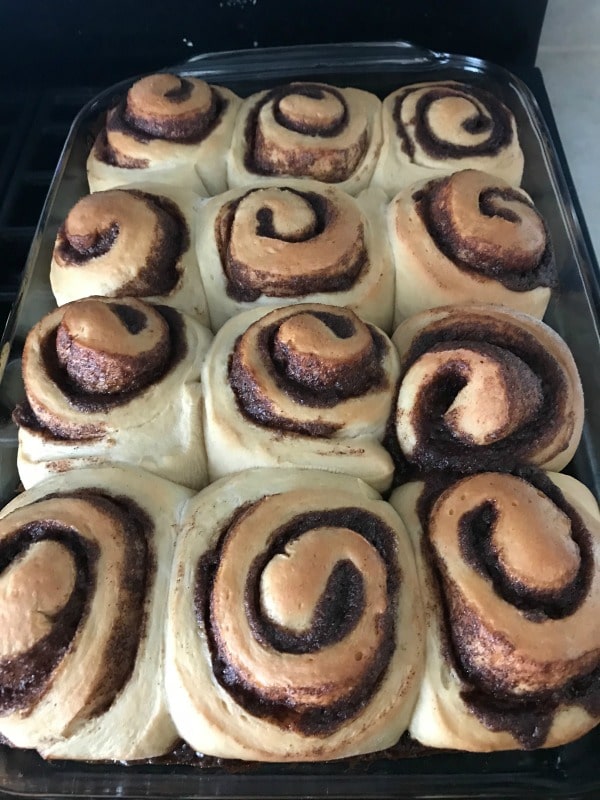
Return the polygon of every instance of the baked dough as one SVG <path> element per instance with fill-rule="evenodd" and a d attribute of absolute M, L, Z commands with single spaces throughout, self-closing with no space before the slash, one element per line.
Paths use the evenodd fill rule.
<path fill-rule="evenodd" d="M 440 81 L 415 84 L 403 87 L 391 93 L 383 102 L 383 144 L 371 183 L 384 189 L 390 198 L 400 190 L 416 182 L 450 174 L 456 171 L 469 168 L 481 170 L 501 178 L 514 186 L 519 186 L 522 177 L 524 161 L 518 138 L 516 121 L 511 111 L 491 93 L 474 85 L 450 81 Z"/>
<path fill-rule="evenodd" d="M 494 750 L 551 747 L 567 743 L 585 734 L 599 722 L 597 702 L 600 660 L 600 638 L 596 622 L 600 608 L 600 515 L 596 501 L 582 484 L 567 476 L 530 470 L 516 475 L 485 473 L 456 480 L 407 484 L 394 491 L 390 502 L 398 510 L 413 539 L 427 619 L 426 671 L 410 726 L 410 735 L 427 746 L 484 752 Z"/>
<path fill-rule="evenodd" d="M 581 438 L 584 415 L 583 391 L 575 362 L 567 345 L 551 328 L 533 317 L 497 306 L 483 305 L 447 306 L 417 314 L 401 324 L 392 338 L 401 356 L 401 378 L 396 413 L 396 432 L 404 457 L 421 469 L 453 469 L 463 472 L 508 468 L 525 462 L 552 470 L 562 470 L 572 458 Z"/>
<path fill-rule="evenodd" d="M 135 82 L 121 101 L 107 112 L 106 120 L 96 139 L 87 161 L 88 181 L 92 192 L 129 184 L 138 180 L 189 188 L 201 195 L 216 194 L 226 189 L 226 154 L 230 146 L 234 123 L 241 101 L 231 90 L 218 86 L 212 86 L 196 78 L 162 73 L 145 77 Z"/>
<path fill-rule="evenodd" d="M 547 226 L 528 195 L 521 189 L 514 188 L 501 179 L 475 170 L 465 170 L 446 177 L 417 183 L 400 192 L 389 206 L 387 220 L 396 273 L 395 324 L 422 310 L 448 304 L 495 303 L 542 318 L 557 280 L 553 250 Z"/>
<path fill-rule="evenodd" d="M 58 232 L 50 270 L 50 283 L 58 305 L 85 297 L 96 295 L 111 297 L 133 296 L 170 305 L 196 317 L 204 324 L 208 324 L 208 312 L 196 256 L 195 217 L 200 198 L 191 191 L 152 184 L 142 184 L 85 196 L 72 208 Z"/>
<path fill-rule="evenodd" d="M 213 336 L 195 320 L 165 306 L 152 306 L 135 299 L 89 298 L 60 307 L 43 318 L 28 334 L 23 353 L 23 376 L 27 400 L 14 415 L 19 427 L 19 447 L 17 463 L 23 485 L 28 488 L 49 475 L 106 461 L 132 464 L 191 488 L 200 489 L 207 481 L 202 420 L 201 365 Z"/>
<path fill-rule="evenodd" d="M 262 309 L 251 310 L 229 320 L 217 334 L 203 366 L 202 379 L 205 395 L 205 436 L 210 480 L 254 466 L 270 466 L 318 468 L 360 477 L 380 491 L 388 488 L 392 480 L 393 462 L 382 443 L 396 394 L 398 359 L 390 340 L 375 327 L 364 323 L 349 310 L 317 304 L 302 304 L 269 312 Z"/>
<path fill-rule="evenodd" d="M 115 466 L 83 470 L 58 476 L 18 496 L 0 514 L 0 556 L 3 566 L 0 583 L 0 732 L 16 747 L 37 748 L 44 757 L 95 760 L 128 760 L 158 756 L 171 748 L 178 737 L 166 707 L 163 678 L 165 605 L 179 514 L 192 492 L 135 469 Z"/>
<path fill-rule="evenodd" d="M 423 623 L 413 555 L 404 530 L 394 510 L 360 480 L 312 470 L 251 470 L 213 484 L 189 503 L 177 547 L 168 610 L 166 687 L 170 711 L 180 734 L 196 751 L 222 757 L 266 761 L 320 761 L 380 750 L 394 744 L 407 726 L 421 675 Z"/>
<path fill-rule="evenodd" d="M 391 333 L 394 278 L 384 221 L 386 198 L 379 190 L 366 190 L 355 200 L 335 187 L 309 180 L 288 180 L 265 187 L 255 186 L 232 190 L 203 204 L 198 214 L 197 255 L 209 305 L 212 327 L 217 331 L 231 316 L 254 307 L 270 308 L 302 302 L 317 302 L 349 307 L 366 320 Z"/>
<path fill-rule="evenodd" d="M 236 120 L 228 162 L 228 182 L 230 188 L 271 182 L 285 177 L 310 178 L 332 184 L 354 196 L 369 185 L 381 146 L 381 101 L 371 93 L 353 88 L 338 88 L 321 83 L 295 82 L 254 94 L 243 101 Z"/>

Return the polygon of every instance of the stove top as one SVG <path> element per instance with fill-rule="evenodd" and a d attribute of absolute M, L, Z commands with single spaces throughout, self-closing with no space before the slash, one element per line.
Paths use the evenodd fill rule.
<path fill-rule="evenodd" d="M 24 265 L 46 195 L 72 121 L 80 109 L 99 90 L 92 88 L 56 88 L 42 91 L 26 90 L 0 93 L 0 317 L 4 320 L 17 294 Z"/>

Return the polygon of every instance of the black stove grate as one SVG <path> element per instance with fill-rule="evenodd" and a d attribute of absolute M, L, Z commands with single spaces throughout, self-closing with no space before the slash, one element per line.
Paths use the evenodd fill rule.
<path fill-rule="evenodd" d="M 0 321 L 2 325 L 16 297 L 30 246 L 41 210 L 71 124 L 81 107 L 97 93 L 99 89 L 87 88 L 63 89 L 57 88 L 40 92 L 32 90 L 0 93 Z"/>

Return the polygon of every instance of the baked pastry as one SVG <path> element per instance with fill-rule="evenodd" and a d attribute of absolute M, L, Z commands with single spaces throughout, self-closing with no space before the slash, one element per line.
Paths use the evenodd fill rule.
<path fill-rule="evenodd" d="M 394 279 L 389 249 L 383 221 L 386 199 L 382 192 L 367 189 L 355 200 L 335 187 L 309 180 L 299 181 L 289 179 L 269 187 L 237 189 L 206 202 L 198 213 L 197 255 L 208 301 L 213 329 L 217 330 L 231 316 L 253 307 L 274 307 L 293 304 L 301 300 L 350 307 L 364 319 L 391 333 Z"/>
<path fill-rule="evenodd" d="M 198 752 L 229 758 L 266 761 L 321 761 L 383 749 L 395 743 L 406 728 L 420 681 L 423 653 L 423 621 L 413 555 L 402 524 L 392 508 L 360 480 L 315 470 L 251 470 L 213 484 L 190 502 L 177 546 L 168 610 L 166 683 L 169 708 L 180 735 Z"/>
<path fill-rule="evenodd" d="M 544 323 L 530 316 L 491 305 L 474 305 L 466 307 L 448 306 L 415 315 L 400 326 L 392 337 L 401 357 L 401 377 L 396 414 L 396 434 L 405 459 L 422 470 L 447 469 L 468 472 L 492 469 L 507 469 L 516 464 L 527 463 L 554 470 L 563 469 L 571 459 L 580 441 L 584 415 L 583 392 L 573 356 L 564 341 Z"/>
<path fill-rule="evenodd" d="M 88 181 L 92 192 L 124 185 L 140 180 L 189 188 L 202 195 L 219 193 L 227 188 L 225 156 L 230 146 L 234 123 L 241 100 L 231 91 L 223 87 L 210 85 L 196 78 L 161 73 L 144 77 L 134 83 L 121 101 L 107 112 L 105 123 L 99 133 L 87 161 Z"/>
<path fill-rule="evenodd" d="M 478 86 L 452 81 L 440 81 L 415 84 L 403 87 L 390 94 L 383 102 L 383 143 L 380 156 L 375 169 L 372 184 L 383 188 L 391 198 L 402 188 L 416 182 L 450 174 L 456 171 L 471 168 L 481 170 L 503 179 L 513 186 L 519 186 L 522 177 L 524 161 L 518 138 L 517 127 L 513 114 L 496 96 Z"/>
<path fill-rule="evenodd" d="M 427 618 L 426 670 L 410 728 L 411 735 L 426 746 L 483 751 L 560 746 L 584 734 L 600 721 L 597 699 L 600 688 L 600 632 L 597 621 L 600 610 L 600 515 L 596 501 L 582 484 L 566 476 L 529 469 L 516 474 L 484 473 L 458 479 L 447 476 L 401 486 L 390 498 L 412 535 Z"/>
<path fill-rule="evenodd" d="M 393 461 L 381 443 L 396 394 L 398 357 L 389 339 L 375 327 L 364 323 L 350 310 L 318 304 L 302 304 L 265 313 L 261 308 L 231 318 L 217 334 L 203 366 L 202 379 L 205 396 L 204 428 L 210 480 L 251 467 L 270 466 L 318 468 L 360 477 L 380 491 L 389 487 L 393 473 Z"/>
<path fill-rule="evenodd" d="M 194 218 L 199 198 L 189 191 L 155 185 L 140 185 L 85 196 L 72 208 L 58 232 L 50 270 L 50 283 L 58 305 L 89 296 L 125 297 L 132 296 L 157 301 L 180 309 L 208 324 L 206 301 L 196 257 Z"/>
<path fill-rule="evenodd" d="M 38 749 L 44 757 L 94 760 L 147 758 L 167 752 L 178 738 L 166 706 L 163 680 L 165 607 L 178 515 L 191 492 L 138 470 L 118 466 L 83 470 L 54 478 L 18 496 L 0 515 L 0 734 L 17 747 Z"/>
<path fill-rule="evenodd" d="M 228 162 L 228 182 L 230 188 L 267 182 L 285 177 L 308 178 L 334 184 L 353 196 L 369 185 L 381 146 L 381 102 L 375 95 L 355 88 L 338 88 L 321 83 L 295 82 L 251 95 L 243 101 L 236 120 Z"/>
<path fill-rule="evenodd" d="M 191 488 L 200 489 L 207 481 L 201 414 L 202 402 L 200 368 L 213 336 L 193 319 L 165 306 L 152 306 L 132 298 L 122 298 L 118 302 L 103 298 L 89 298 L 60 307 L 43 318 L 28 334 L 23 353 L 23 377 L 27 399 L 13 414 L 19 428 L 18 470 L 26 489 L 50 474 L 106 461 L 130 463 Z"/>
<path fill-rule="evenodd" d="M 552 245 L 546 224 L 525 191 L 511 187 L 503 180 L 476 170 L 465 170 L 446 177 L 418 183 L 402 191 L 395 197 L 388 210 L 388 226 L 396 274 L 395 324 L 416 313 L 436 306 L 477 302 L 496 303 L 542 318 L 549 302 L 552 287 L 556 286 L 557 278 Z"/>

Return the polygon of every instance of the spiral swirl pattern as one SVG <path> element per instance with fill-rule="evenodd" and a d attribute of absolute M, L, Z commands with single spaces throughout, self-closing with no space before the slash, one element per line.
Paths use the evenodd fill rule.
<path fill-rule="evenodd" d="M 381 104 L 375 96 L 357 89 L 340 89 L 324 84 L 295 82 L 253 95 L 244 102 L 236 123 L 228 174 L 230 186 L 240 186 L 251 182 L 252 176 L 281 177 L 305 177 L 342 186 L 353 194 L 366 187 L 373 171 L 381 140 L 380 122 Z"/>
<path fill-rule="evenodd" d="M 163 73 L 147 76 L 135 82 L 120 102 L 108 111 L 105 124 L 98 136 L 88 162 L 88 168 L 91 190 L 96 191 L 131 182 L 128 173 L 140 172 L 162 182 L 188 186 L 204 194 L 203 177 L 209 190 L 223 191 L 225 187 L 224 169 L 206 162 L 218 158 L 223 159 L 230 142 L 234 118 L 239 100 L 232 92 L 221 87 L 212 86 L 199 79 Z"/>
<path fill-rule="evenodd" d="M 122 298 L 118 303 L 102 298 L 92 298 L 67 305 L 48 315 L 28 336 L 23 355 L 23 375 L 29 404 L 39 423 L 57 437 L 74 438 L 102 436 L 105 426 L 94 424 L 94 415 L 127 403 L 150 383 L 159 380 L 166 371 L 185 355 L 185 344 L 180 320 L 175 316 L 131 298 Z"/>
<path fill-rule="evenodd" d="M 131 87 L 122 103 L 109 113 L 107 121 L 107 142 L 113 149 L 113 155 L 119 166 L 119 154 L 115 149 L 119 143 L 117 134 L 125 129 L 134 138 L 156 138 L 178 141 L 200 141 L 208 135 L 217 122 L 223 110 L 224 100 L 213 87 L 200 80 L 168 74 L 158 74 L 142 78 Z"/>
<path fill-rule="evenodd" d="M 550 297 L 550 289 L 558 284 L 552 246 L 546 224 L 524 191 L 513 188 L 499 178 L 473 170 L 464 170 L 447 177 L 414 185 L 398 194 L 390 207 L 388 219 L 396 270 L 396 322 L 431 307 L 453 303 L 468 304 L 477 296 L 478 302 L 496 302 L 542 318 Z"/>
<path fill-rule="evenodd" d="M 518 186 L 521 180 L 523 168 L 523 155 L 519 145 L 515 120 L 511 111 L 491 93 L 478 87 L 452 81 L 417 84 L 401 88 L 387 97 L 383 107 L 384 143 L 373 181 L 384 188 L 392 196 L 402 187 L 410 185 L 416 181 L 449 174 L 470 167 L 482 170 L 505 180 L 511 185 Z"/>
<path fill-rule="evenodd" d="M 266 188 L 252 191 L 224 209 L 219 220 L 218 243 L 228 279 L 228 294 L 242 300 L 256 300 L 262 292 L 270 296 L 295 297 L 313 293 L 348 289 L 358 276 L 366 258 L 362 220 L 358 207 L 347 201 L 341 214 L 335 210 L 325 197 L 317 194 Z M 262 242 L 269 240 L 270 248 L 266 248 Z M 298 253 L 294 262 L 294 250 Z"/>
<path fill-rule="evenodd" d="M 564 743 L 592 727 L 599 715 L 593 710 L 600 683 L 600 638 L 593 633 L 600 603 L 600 515 L 578 499 L 587 491 L 572 479 L 565 479 L 566 497 L 544 473 L 529 469 L 513 474 L 485 473 L 460 479 L 447 477 L 426 483 L 416 507 L 424 534 L 421 551 L 424 565 L 431 573 L 431 591 L 440 607 L 437 625 L 446 626 L 438 640 L 422 708 L 417 708 L 415 726 L 425 737 L 437 735 L 446 727 L 446 734 L 466 741 L 458 745 L 467 749 L 500 749 L 518 744 L 528 748 Z M 412 519 L 408 499 L 415 496 L 414 489 L 400 489 L 393 503 L 405 521 Z M 443 711 L 431 713 L 429 694 L 431 686 Z M 445 672 L 453 670 L 454 678 L 437 680 L 441 662 Z M 560 721 L 561 707 L 575 707 Z M 464 724 L 465 714 L 478 721 Z M 438 746 L 457 746 L 456 740 Z M 459 709 L 452 719 L 452 707 Z"/>
<path fill-rule="evenodd" d="M 520 463 L 531 463 L 551 469 L 561 469 L 569 462 L 579 442 L 583 421 L 583 397 L 580 380 L 571 353 L 565 344 L 551 329 L 532 317 L 492 306 L 472 306 L 467 308 L 447 307 L 417 315 L 400 326 L 393 338 L 402 358 L 402 373 L 396 413 L 396 432 L 404 457 L 422 469 L 450 469 L 466 472 L 510 467 Z"/>
<path fill-rule="evenodd" d="M 37 741 L 28 741 L 26 721 L 20 742 L 18 717 L 34 715 L 38 726 L 43 723 L 47 730 L 36 735 L 49 740 L 65 733 L 76 720 L 78 724 L 103 712 L 121 691 L 132 671 L 140 639 L 143 635 L 146 582 L 151 575 L 152 559 L 147 547 L 152 524 L 134 504 L 93 491 L 47 498 L 10 514 L 0 522 L 0 591 L 3 622 L 0 643 L 0 728 L 19 746 L 39 746 Z M 97 625 L 97 608 L 103 608 L 102 625 Z"/>
<path fill-rule="evenodd" d="M 134 188 L 106 191 L 84 197 L 73 207 L 58 232 L 50 272 L 52 290 L 59 305 L 93 295 L 112 297 L 136 297 L 156 299 L 192 314 L 203 321 L 208 318 L 204 293 L 196 259 L 189 221 L 193 200 L 190 193 L 165 190 L 169 195 L 157 194 L 162 188 L 147 186 L 151 191 Z"/>
<path fill-rule="evenodd" d="M 171 748 L 177 736 L 163 697 L 165 602 L 175 539 L 169 533 L 192 492 L 138 470 L 117 466 L 82 470 L 55 477 L 19 495 L 0 514 L 0 734 L 18 747 L 36 748 L 46 758 L 129 760 L 161 755 Z"/>
<path fill-rule="evenodd" d="M 273 186 L 232 191 L 203 205 L 199 215 L 198 259 L 210 307 L 213 328 L 217 329 L 230 317 L 252 307 L 272 307 L 292 304 L 301 300 L 349 307 L 371 322 L 387 330 L 391 329 L 393 273 L 389 251 L 381 220 L 384 207 L 382 193 L 365 191 L 357 201 L 336 188 L 310 181 L 290 180 Z"/>
<path fill-rule="evenodd" d="M 406 573 L 410 567 L 410 554 L 389 506 L 365 496 L 364 485 L 357 482 L 357 495 L 341 489 L 346 479 L 327 475 L 328 486 L 321 486 L 322 475 L 315 473 L 309 490 L 310 474 L 292 471 L 292 476 L 281 476 L 275 487 L 257 470 L 208 491 L 218 497 L 220 523 L 204 516 L 214 499 L 200 498 L 188 515 L 188 537 L 182 542 L 177 558 L 192 578 L 184 577 L 181 599 L 172 596 L 171 637 L 183 636 L 182 646 L 171 640 L 170 668 L 192 667 L 215 674 L 209 690 L 192 688 L 200 685 L 177 677 L 178 689 L 194 695 L 175 713 L 187 739 L 192 717 L 201 716 L 190 743 L 204 752 L 233 756 L 244 751 L 245 757 L 299 760 L 338 757 L 346 749 L 360 753 L 374 733 L 372 725 L 390 724 L 393 713 L 406 718 L 406 697 L 420 663 L 420 646 L 411 652 L 405 645 L 418 639 L 422 624 L 414 585 Z M 216 724 L 215 708 L 227 709 L 213 741 L 200 740 L 203 728 Z M 197 629 L 194 651 L 186 657 L 189 622 Z M 221 522 L 225 498 L 248 498 L 234 509 L 228 499 L 229 517 Z M 254 499 L 261 476 L 269 493 Z M 167 686 L 173 700 L 178 692 L 168 678 Z M 409 620 L 413 630 L 400 628 L 399 619 Z M 255 723 L 255 735 L 248 737 L 248 721 Z M 238 726 L 234 711 L 243 709 Z"/>
<path fill-rule="evenodd" d="M 206 478 L 200 415 L 201 399 L 200 366 L 211 339 L 210 332 L 167 306 L 152 306 L 134 298 L 111 299 L 96 297 L 69 303 L 46 316 L 28 335 L 23 352 L 23 377 L 27 400 L 14 412 L 14 419 L 20 427 L 18 464 L 23 485 L 31 486 L 50 472 L 62 471 L 74 467 L 73 459 L 110 460 L 144 464 L 148 470 L 191 486 L 202 486 Z M 168 418 L 175 413 L 179 422 L 175 427 Z M 149 449 L 147 436 L 158 438 Z M 175 460 L 170 448 L 180 449 Z"/>
<path fill-rule="evenodd" d="M 315 304 L 301 304 L 271 312 L 248 312 L 231 320 L 219 332 L 204 367 L 203 382 L 205 389 L 205 430 L 210 474 L 215 478 L 243 468 L 283 463 L 329 468 L 358 475 L 377 487 L 387 485 L 391 478 L 391 460 L 380 444 L 393 401 L 397 375 L 397 357 L 387 337 L 346 309 Z"/>

